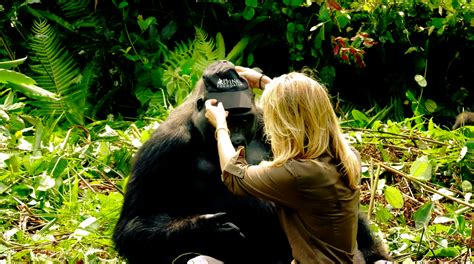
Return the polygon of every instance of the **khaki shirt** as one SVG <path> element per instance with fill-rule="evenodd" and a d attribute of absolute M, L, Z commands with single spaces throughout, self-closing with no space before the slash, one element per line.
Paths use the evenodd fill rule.
<path fill-rule="evenodd" d="M 225 185 L 235 194 L 253 196 L 272 201 L 276 204 L 280 221 L 290 243 L 295 263 L 352 263 L 356 250 L 357 220 L 359 201 L 359 190 L 351 190 L 345 182 L 337 167 L 338 162 L 326 155 L 313 160 L 292 160 L 280 167 L 268 167 L 257 165 L 248 165 L 245 159 L 244 147 L 239 147 L 235 155 L 226 165 L 223 171 L 222 178 Z"/>

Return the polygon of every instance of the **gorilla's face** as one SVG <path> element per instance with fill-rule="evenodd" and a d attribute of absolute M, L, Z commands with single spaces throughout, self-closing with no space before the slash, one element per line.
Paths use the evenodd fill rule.
<path fill-rule="evenodd" d="M 256 112 L 255 108 L 249 109 L 240 109 L 228 109 L 229 113 L 227 119 L 228 127 L 231 133 L 231 140 L 234 147 L 242 146 L 246 147 L 248 143 L 252 140 L 256 132 L 257 125 L 257 121 Z"/>
<path fill-rule="evenodd" d="M 257 126 L 257 111 L 255 105 L 252 109 L 244 108 L 240 108 L 228 109 L 227 125 L 231 133 L 231 140 L 234 146 L 235 147 L 242 146 L 246 147 L 248 143 L 252 140 L 256 132 Z M 193 122 L 201 134 L 205 141 L 210 140 L 215 141 L 214 134 L 215 129 L 209 122 L 205 116 L 205 98 L 197 98 L 196 105 L 196 109 L 193 115 Z"/>

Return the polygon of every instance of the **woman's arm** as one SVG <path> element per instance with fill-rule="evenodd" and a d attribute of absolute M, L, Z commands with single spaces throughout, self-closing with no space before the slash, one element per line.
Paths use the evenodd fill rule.
<path fill-rule="evenodd" d="M 206 110 L 206 116 L 211 124 L 216 128 L 215 132 L 215 136 L 217 141 L 219 158 L 221 170 L 222 171 L 227 163 L 230 159 L 235 153 L 235 149 L 232 144 L 230 137 L 230 133 L 226 121 L 227 112 L 225 111 L 223 106 L 221 102 L 218 103 L 216 99 L 210 99 L 205 102 Z"/>
<path fill-rule="evenodd" d="M 248 81 L 250 87 L 254 88 L 258 88 L 263 90 L 266 84 L 270 83 L 272 80 L 271 78 L 253 69 L 240 66 L 235 66 L 237 73 Z"/>

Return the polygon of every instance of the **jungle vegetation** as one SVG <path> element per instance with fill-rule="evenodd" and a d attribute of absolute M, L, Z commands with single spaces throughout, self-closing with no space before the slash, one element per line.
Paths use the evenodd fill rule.
<path fill-rule="evenodd" d="M 456 115 L 474 110 L 474 66 L 474 2 L 467 0 L 312 0 L 253 0 L 237 1 L 215 0 L 151 0 L 73 0 L 5 0 L 0 3 L 0 258 L 3 263 L 66 262 L 70 263 L 123 262 L 112 247 L 111 234 L 119 213 L 133 155 L 171 110 L 185 100 L 207 64 L 218 59 L 227 59 L 238 65 L 261 68 L 269 77 L 310 67 L 328 88 L 347 137 L 360 152 L 363 160 L 361 207 L 367 214 L 378 237 L 383 240 L 392 256 L 400 263 L 438 262 L 447 261 L 458 263 L 472 262 L 473 215 L 472 184 L 474 176 L 474 127 L 468 123 L 452 130 Z"/>

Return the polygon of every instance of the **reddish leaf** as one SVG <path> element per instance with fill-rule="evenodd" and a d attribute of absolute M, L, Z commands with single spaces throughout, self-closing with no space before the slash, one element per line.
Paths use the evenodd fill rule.
<path fill-rule="evenodd" d="M 338 11 L 342 10 L 342 9 L 341 5 L 338 4 L 336 0 L 326 0 L 326 5 L 331 9 L 338 10 Z"/>

